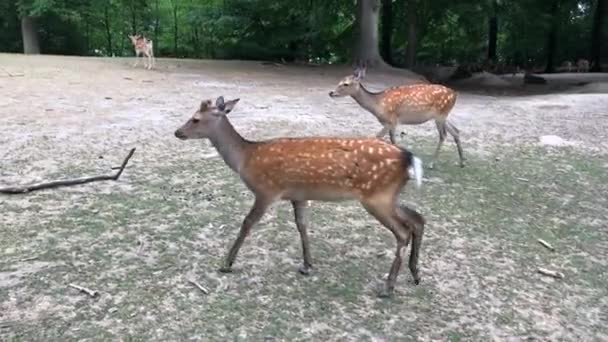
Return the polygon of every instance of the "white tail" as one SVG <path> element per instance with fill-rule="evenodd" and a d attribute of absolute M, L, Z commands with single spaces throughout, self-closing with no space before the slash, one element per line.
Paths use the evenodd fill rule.
<path fill-rule="evenodd" d="M 397 241 L 397 252 L 381 296 L 391 295 L 402 260 L 400 250 L 406 247 L 412 237 L 412 250 L 408 264 L 415 283 L 420 281 L 418 270 L 418 256 L 425 222 L 423 217 L 413 210 L 397 205 L 398 196 L 410 178 L 415 178 L 419 184 L 422 176 L 421 161 L 406 150 L 378 139 L 316 138 L 281 138 L 258 142 L 246 141 L 233 127 L 226 116 L 240 100 L 224 101 L 223 97 L 218 97 L 214 106 L 211 100 L 203 101 L 198 111 L 181 127 L 175 133 L 176 137 L 183 140 L 208 138 L 230 168 L 237 172 L 255 196 L 254 205 L 243 222 L 238 237 L 232 246 L 221 270 L 226 272 L 230 271 L 240 247 L 251 229 L 260 219 L 272 203 L 279 200 L 290 200 L 294 208 L 296 225 L 299 231 L 303 249 L 303 264 L 299 272 L 309 274 L 312 264 L 308 244 L 306 217 L 308 200 L 331 201 L 358 200 L 368 212 L 393 233 Z M 411 168 L 415 177 L 407 177 Z"/>
<path fill-rule="evenodd" d="M 422 185 L 423 171 L 422 162 L 419 158 L 414 156 L 412 159 L 413 161 L 413 165 L 409 167 L 408 171 L 410 176 L 410 178 L 415 179 L 416 183 L 416 186 L 419 187 Z"/>
<path fill-rule="evenodd" d="M 354 74 L 346 77 L 341 80 L 335 90 L 328 94 L 333 98 L 351 96 L 360 105 L 375 116 L 384 127 L 375 135 L 382 139 L 388 132 L 391 143 L 395 144 L 395 129 L 398 124 L 413 125 L 421 124 L 434 119 L 439 135 L 439 142 L 429 166 L 432 168 L 446 137 L 448 133 L 453 137 L 456 144 L 461 166 L 464 166 L 465 160 L 459 137 L 459 130 L 448 120 L 448 116 L 456 101 L 456 93 L 450 88 L 437 84 L 416 84 L 389 88 L 377 93 L 370 92 L 362 85 L 361 81 L 365 73 L 365 69 L 357 69 Z"/>

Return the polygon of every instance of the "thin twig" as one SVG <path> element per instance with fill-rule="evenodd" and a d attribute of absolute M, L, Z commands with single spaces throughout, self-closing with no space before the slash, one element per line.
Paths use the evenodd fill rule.
<path fill-rule="evenodd" d="M 547 242 L 541 239 L 538 239 L 537 242 L 538 242 L 546 248 L 552 251 L 555 251 L 555 248 Z"/>
<path fill-rule="evenodd" d="M 538 268 L 538 273 L 548 276 L 550 276 L 558 279 L 562 279 L 565 277 L 563 273 L 546 269 L 542 268 Z"/>
<path fill-rule="evenodd" d="M 73 284 L 69 284 L 69 286 L 89 295 L 91 297 L 96 297 L 98 294 L 98 292 L 78 285 Z"/>
<path fill-rule="evenodd" d="M 23 262 L 30 261 L 38 259 L 38 256 L 31 256 L 33 257 L 29 257 L 21 259 L 18 261 Z"/>
<path fill-rule="evenodd" d="M 187 279 L 188 282 L 195 286 L 202 292 L 206 295 L 209 294 L 209 290 L 204 287 L 199 283 L 191 279 Z"/>
<path fill-rule="evenodd" d="M 1 68 L 0 69 L 1 69 L 10 77 L 22 77 L 25 75 L 23 74 L 13 74 L 6 70 L 7 69 Z"/>
<path fill-rule="evenodd" d="M 23 186 L 0 188 L 0 193 L 9 194 L 22 194 L 37 190 L 66 186 L 82 184 L 97 181 L 114 180 L 114 181 L 118 180 L 132 155 L 133 155 L 136 149 L 134 147 L 124 160 L 118 172 L 112 175 L 108 175 L 88 177 L 74 179 L 60 180 L 40 183 Z"/>

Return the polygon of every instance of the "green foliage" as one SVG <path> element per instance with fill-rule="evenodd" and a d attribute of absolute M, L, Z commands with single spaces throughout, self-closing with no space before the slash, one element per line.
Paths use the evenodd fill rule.
<path fill-rule="evenodd" d="M 48 53 L 90 55 L 132 55 L 133 51 L 126 35 L 135 33 L 143 34 L 154 40 L 156 55 L 178 57 L 241 59 L 261 59 L 334 63 L 349 61 L 352 53 L 356 1 L 350 0 L 145 0 L 18 0 L 0 2 L 0 51 L 19 51 L 21 44 L 19 18 L 25 16 L 37 17 L 42 51 Z M 393 7 L 393 60 L 398 64 L 404 63 L 408 27 L 406 11 L 413 5 L 417 15 L 418 42 L 417 63 L 480 62 L 487 56 L 488 35 L 488 18 L 494 10 L 492 0 L 395 0 Z M 547 36 L 553 19 L 557 19 L 559 40 L 556 53 L 557 61 L 586 57 L 590 49 L 589 42 L 594 0 L 499 0 L 496 11 L 498 19 L 498 58 L 503 61 L 522 63 L 529 61 L 538 64 L 544 63 L 547 45 Z M 557 18 L 551 17 L 550 10 L 554 1 L 559 1 L 559 12 Z"/>

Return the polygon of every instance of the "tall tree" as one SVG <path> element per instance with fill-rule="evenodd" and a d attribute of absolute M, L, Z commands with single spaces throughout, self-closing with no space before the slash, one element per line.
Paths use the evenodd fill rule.
<path fill-rule="evenodd" d="M 393 23 L 393 19 L 392 0 L 382 0 L 382 53 L 383 57 L 387 63 L 392 64 L 392 41 Z"/>
<path fill-rule="evenodd" d="M 591 37 L 591 54 L 590 54 L 592 66 L 591 71 L 600 72 L 601 70 L 601 48 L 602 42 L 606 42 L 608 38 L 603 34 L 605 30 L 606 18 L 608 15 L 608 1 L 604 0 L 597 0 L 596 3 L 593 23 Z"/>
<path fill-rule="evenodd" d="M 355 52 L 355 64 L 361 65 L 365 65 L 369 67 L 385 67 L 386 63 L 382 58 L 379 51 L 378 26 L 380 5 L 379 0 L 357 0 L 357 14 L 356 18 L 358 35 Z"/>
<path fill-rule="evenodd" d="M 21 18 L 21 26 L 23 46 L 23 50 L 24 54 L 40 54 L 40 47 L 38 37 L 37 26 L 37 19 L 32 16 L 26 15 Z"/>
<path fill-rule="evenodd" d="M 491 0 L 490 12 L 490 16 L 488 22 L 488 55 L 487 57 L 489 61 L 495 61 L 497 53 L 497 46 L 498 24 L 498 0 Z"/>
<path fill-rule="evenodd" d="M 561 0 L 553 0 L 551 5 L 550 12 L 551 21 L 549 33 L 547 38 L 546 59 L 546 66 L 545 73 L 551 73 L 555 72 L 555 55 L 557 48 L 558 33 L 559 21 L 559 16 L 560 4 Z"/>
<path fill-rule="evenodd" d="M 178 17 L 178 0 L 171 0 L 173 18 L 174 28 L 173 26 L 174 40 L 174 56 L 177 57 L 178 55 L 178 24 L 179 26 Z"/>
<path fill-rule="evenodd" d="M 418 39 L 418 17 L 416 0 L 406 0 L 406 7 L 405 7 L 407 19 L 407 45 L 406 50 L 405 63 L 406 67 L 410 68 L 415 66 L 416 60 L 416 55 Z"/>
<path fill-rule="evenodd" d="M 103 22 L 105 30 L 106 41 L 107 45 L 107 51 L 108 55 L 112 56 L 114 52 L 113 51 L 112 34 L 110 12 L 110 2 L 106 2 L 104 5 L 104 10 L 103 8 L 104 13 Z"/>

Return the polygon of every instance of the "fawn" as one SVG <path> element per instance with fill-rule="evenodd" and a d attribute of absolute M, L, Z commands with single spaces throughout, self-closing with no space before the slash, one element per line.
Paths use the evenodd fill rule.
<path fill-rule="evenodd" d="M 153 52 L 153 41 L 141 35 L 129 35 L 130 40 L 134 47 L 136 61 L 133 67 L 137 66 L 139 62 L 139 57 L 140 55 L 147 57 L 148 61 L 144 60 L 144 67 L 150 70 L 153 66 L 155 64 Z"/>
<path fill-rule="evenodd" d="M 312 264 L 307 233 L 307 207 L 310 200 L 331 201 L 358 200 L 368 212 L 393 233 L 398 247 L 387 279 L 379 294 L 383 298 L 392 294 L 402 261 L 402 256 L 411 238 L 412 242 L 409 260 L 409 268 L 416 285 L 420 281 L 418 261 L 425 223 L 424 218 L 414 210 L 397 204 L 399 194 L 410 178 L 414 178 L 420 187 L 422 177 L 422 162 L 409 151 L 375 138 L 360 139 L 346 138 L 281 138 L 255 142 L 244 139 L 233 127 L 226 115 L 232 111 L 239 99 L 227 101 L 220 95 L 213 104 L 212 100 L 204 100 L 190 119 L 173 133 L 180 139 L 209 139 L 227 165 L 238 174 L 245 184 L 255 196 L 254 204 L 242 223 L 238 236 L 231 248 L 220 271 L 229 273 L 239 250 L 250 230 L 262 217 L 271 204 L 279 200 L 290 200 L 293 207 L 296 225 L 300 236 L 303 258 L 299 272 L 306 275 L 311 271 Z"/>
<path fill-rule="evenodd" d="M 456 101 L 456 93 L 451 89 L 438 84 L 417 84 L 394 87 L 375 93 L 369 91 L 362 85 L 361 81 L 365 74 L 365 68 L 357 68 L 353 74 L 342 79 L 335 90 L 330 92 L 329 96 L 333 98 L 350 96 L 362 107 L 374 115 L 384 127 L 375 136 L 382 139 L 388 131 L 391 143 L 395 144 L 395 129 L 398 124 L 414 125 L 421 124 L 433 119 L 436 124 L 439 135 L 439 142 L 429 166 L 432 169 L 448 132 L 453 137 L 456 144 L 460 160 L 460 166 L 464 167 L 465 160 L 459 137 L 459 130 L 448 120 L 448 116 Z"/>

